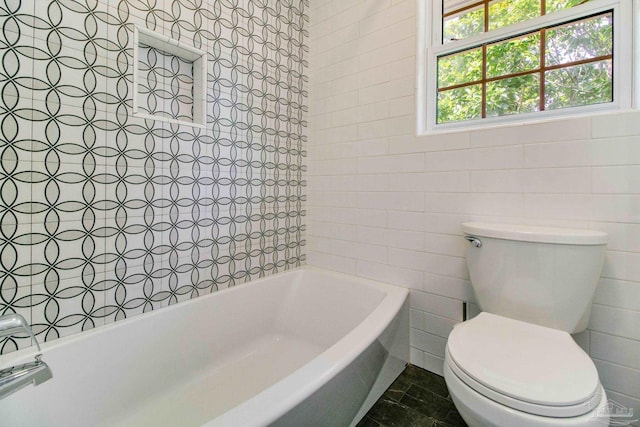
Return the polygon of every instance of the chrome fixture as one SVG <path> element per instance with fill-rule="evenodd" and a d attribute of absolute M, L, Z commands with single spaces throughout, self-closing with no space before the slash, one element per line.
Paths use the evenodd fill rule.
<path fill-rule="evenodd" d="M 468 235 L 466 235 L 465 238 L 468 241 L 474 246 L 477 248 L 483 247 L 482 246 L 482 241 L 476 237 Z"/>
<path fill-rule="evenodd" d="M 33 339 L 37 347 L 38 351 L 34 362 L 13 366 L 0 371 L 0 399 L 1 399 L 22 388 L 32 383 L 38 385 L 52 378 L 52 374 L 50 369 L 46 363 L 42 361 L 41 348 L 32 330 L 24 318 L 20 314 L 14 313 L 0 316 L 0 337 L 12 336 L 21 333 L 25 333 Z"/>

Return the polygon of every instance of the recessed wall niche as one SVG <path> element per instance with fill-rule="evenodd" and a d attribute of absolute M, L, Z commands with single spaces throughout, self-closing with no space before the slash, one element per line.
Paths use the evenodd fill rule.
<path fill-rule="evenodd" d="M 206 53 L 195 48 L 144 28 L 136 27 L 134 32 L 133 113 L 134 117 L 138 117 L 204 128 L 206 124 L 206 74 L 207 66 Z"/>

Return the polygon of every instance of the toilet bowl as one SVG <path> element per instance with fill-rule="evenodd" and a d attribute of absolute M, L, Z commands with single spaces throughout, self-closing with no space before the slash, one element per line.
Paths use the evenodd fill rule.
<path fill-rule="evenodd" d="M 606 394 L 599 381 L 597 372 L 592 361 L 574 341 L 568 333 L 482 312 L 475 318 L 459 325 L 452 331 L 447 344 L 445 359 L 445 379 L 455 405 L 470 427 L 503 426 L 542 427 L 563 426 L 608 426 Z"/>
<path fill-rule="evenodd" d="M 589 356 L 575 343 L 570 334 L 586 329 L 593 297 L 603 262 L 607 235 L 598 231 L 481 223 L 464 223 L 462 229 L 470 243 L 466 256 L 475 297 L 483 312 L 474 318 L 457 325 L 448 338 L 445 356 L 444 376 L 455 406 L 470 427 L 551 427 L 608 426 L 606 394 L 600 382 L 596 368 Z"/>

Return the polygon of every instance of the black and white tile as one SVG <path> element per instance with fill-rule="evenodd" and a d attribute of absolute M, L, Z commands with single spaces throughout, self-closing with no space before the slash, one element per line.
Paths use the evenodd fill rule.
<path fill-rule="evenodd" d="M 308 0 L 163 0 L 7 0 L 0 5 L 0 313 L 19 312 L 29 319 L 40 341 L 48 341 L 189 299 L 303 263 L 304 253 L 307 34 L 306 28 Z M 206 128 L 133 117 L 133 31 L 136 24 L 208 53 Z M 193 72 L 186 64 L 147 47 L 142 58 L 144 69 L 158 79 L 146 79 L 143 109 L 180 119 L 193 114 L 193 93 L 188 89 Z M 29 338 L 13 338 L 0 341 L 1 354 L 31 345 Z"/>

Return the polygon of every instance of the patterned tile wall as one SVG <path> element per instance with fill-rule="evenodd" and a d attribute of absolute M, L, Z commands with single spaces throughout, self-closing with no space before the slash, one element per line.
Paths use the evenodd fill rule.
<path fill-rule="evenodd" d="M 144 45 L 139 45 L 139 71 L 141 83 L 137 95 L 142 113 L 188 122 L 194 122 L 193 110 L 194 102 L 194 80 L 193 63 L 176 56 L 164 53 L 158 49 Z"/>
<path fill-rule="evenodd" d="M 307 0 L 57 0 L 7 0 L 0 3 L 0 233 L 0 313 L 18 312 L 30 320 L 40 341 L 49 341 L 208 293 L 304 263 L 306 103 Z M 132 117 L 133 28 L 135 24 L 208 52 L 206 129 Z M 167 85 L 147 88 L 147 98 L 164 103 L 172 115 L 190 115 L 189 95 L 179 83 L 189 79 L 180 62 L 148 49 L 143 59 Z M 32 345 L 27 337 L 0 340 L 0 352 L 5 353 Z M 158 106 L 146 104 L 148 112 Z"/>

